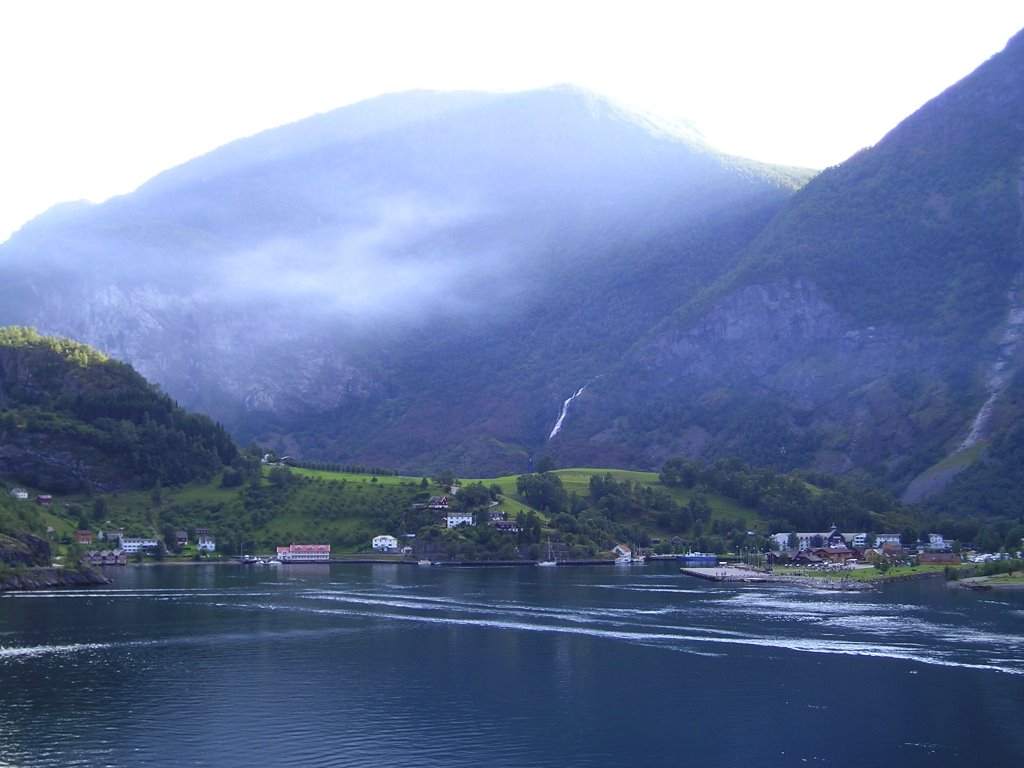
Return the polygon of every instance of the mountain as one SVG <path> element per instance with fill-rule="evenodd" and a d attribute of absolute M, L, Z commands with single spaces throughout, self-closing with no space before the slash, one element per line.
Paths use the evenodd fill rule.
<path fill-rule="evenodd" d="M 1024 121 L 1024 32 L 997 55 L 902 122 L 877 144 L 816 175 L 721 155 L 681 126 L 663 124 L 571 86 L 514 94 L 416 92 L 385 96 L 235 142 L 153 179 L 134 193 L 98 206 L 64 205 L 26 226 L 1 247 L 0 322 L 28 324 L 84 340 L 133 365 L 185 405 L 211 413 L 236 435 L 296 456 L 424 472 L 448 468 L 460 474 L 523 472 L 534 458 L 549 457 L 558 465 L 657 468 L 673 454 L 710 462 L 732 455 L 754 466 L 844 473 L 954 514 L 982 501 L 981 511 L 1011 513 L 1018 483 L 991 494 L 993 476 L 1023 477 L 1020 355 Z"/>
<path fill-rule="evenodd" d="M 664 125 L 579 88 L 562 87 L 516 94 L 414 92 L 385 96 L 233 143 L 153 179 L 134 193 L 98 206 L 62 206 L 26 226 L 0 248 L 6 279 L 0 298 L 0 322 L 28 324 L 87 342 L 132 365 L 188 407 L 208 412 L 240 436 L 297 455 L 408 469 L 525 470 L 530 455 L 543 448 L 566 393 L 594 380 L 685 300 L 725 273 L 809 173 L 767 166 L 718 154 L 680 126 Z"/>
<path fill-rule="evenodd" d="M 739 262 L 705 292 L 686 303 L 655 333 L 639 341 L 617 373 L 581 401 L 573 427 L 564 431 L 563 454 L 570 463 L 596 443 L 622 446 L 622 461 L 635 462 L 674 452 L 706 457 L 735 454 L 755 463 L 855 473 L 903 492 L 906 500 L 945 504 L 937 495 L 967 467 L 960 484 L 992 473 L 984 468 L 996 457 L 1001 468 L 1024 466 L 1009 459 L 1020 439 L 1022 296 L 1022 161 L 1024 157 L 1024 33 L 1020 33 L 1000 53 L 906 119 L 876 145 L 823 172 L 797 192 L 745 250 Z M 964 510 L 980 499 L 981 482 L 974 482 L 969 492 L 952 488 Z M 988 510 L 1013 513 L 1011 493 L 1001 505 L 986 494 Z"/>
<path fill-rule="evenodd" d="M 148 487 L 156 483 L 179 484 L 210 477 L 237 458 L 237 448 L 228 433 L 204 416 L 186 413 L 125 364 L 110 359 L 90 347 L 64 339 L 40 336 L 29 328 L 0 328 L 0 477 L 55 492 L 110 491 L 133 487 Z"/>

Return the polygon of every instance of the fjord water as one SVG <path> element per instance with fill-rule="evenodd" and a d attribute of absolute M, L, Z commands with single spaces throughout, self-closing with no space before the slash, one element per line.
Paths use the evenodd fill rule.
<path fill-rule="evenodd" d="M 688 579 L 667 564 L 628 568 L 450 568 L 389 565 L 130 567 L 110 571 L 115 583 L 99 590 L 10 594 L 0 599 L 0 766 L 275 765 L 318 766 L 591 766 L 614 763 L 650 766 L 708 765 L 886 764 L 908 766 L 1008 763 L 1024 754 L 1024 593 L 952 591 L 939 581 L 904 583 L 866 594 L 826 592 L 774 585 L 722 586 Z"/>

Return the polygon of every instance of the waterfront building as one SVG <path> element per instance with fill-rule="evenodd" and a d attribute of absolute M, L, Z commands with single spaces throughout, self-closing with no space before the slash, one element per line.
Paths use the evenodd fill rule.
<path fill-rule="evenodd" d="M 293 544 L 287 547 L 281 546 L 277 547 L 277 559 L 284 563 L 302 563 L 329 562 L 331 545 L 327 544 Z"/>
<path fill-rule="evenodd" d="M 150 549 L 156 549 L 159 545 L 159 541 L 154 537 L 134 537 L 120 536 L 120 548 L 125 552 L 131 554 Z"/>

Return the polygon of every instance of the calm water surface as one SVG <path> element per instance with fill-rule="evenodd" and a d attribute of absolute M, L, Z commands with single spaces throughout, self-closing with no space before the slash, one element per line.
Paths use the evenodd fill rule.
<path fill-rule="evenodd" d="M 113 586 L 91 591 L 27 593 L 0 597 L 0 766 L 275 765 L 332 766 L 596 766 L 613 763 L 647 766 L 901 765 L 922 766 L 1018 764 L 1024 752 L 1024 592 L 972 593 L 948 589 L 940 582 L 914 582 L 867 594 L 838 594 L 771 585 L 720 586 L 689 579 L 668 565 L 622 568 L 445 568 L 339 565 L 267 567 L 163 566 L 112 570 Z"/>

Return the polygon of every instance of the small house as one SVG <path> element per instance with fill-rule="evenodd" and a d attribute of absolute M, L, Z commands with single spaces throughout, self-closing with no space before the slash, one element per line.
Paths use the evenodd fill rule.
<path fill-rule="evenodd" d="M 94 537 L 92 530 L 76 530 L 74 533 L 74 539 L 77 544 L 90 545 L 93 543 Z"/>
<path fill-rule="evenodd" d="M 474 520 L 472 512 L 456 512 L 454 513 L 450 513 L 447 517 L 443 518 L 448 528 L 454 528 L 463 525 L 474 525 Z"/>
<path fill-rule="evenodd" d="M 398 548 L 398 541 L 396 537 L 391 535 L 378 535 L 372 539 L 372 547 L 375 551 L 388 552 L 395 552 Z"/>

